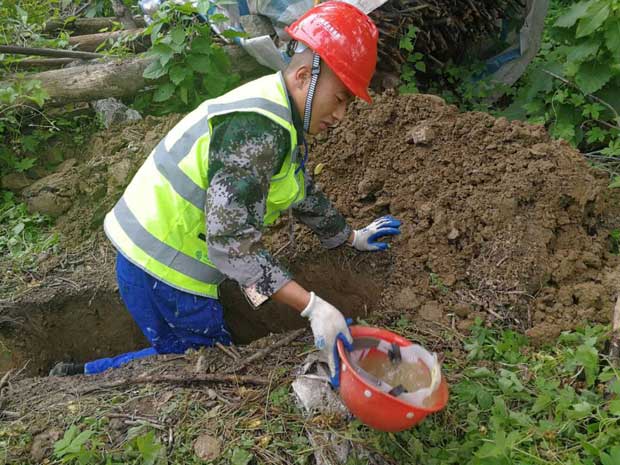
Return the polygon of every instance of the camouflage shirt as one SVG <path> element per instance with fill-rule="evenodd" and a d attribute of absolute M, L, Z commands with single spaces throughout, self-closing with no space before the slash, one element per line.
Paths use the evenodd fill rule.
<path fill-rule="evenodd" d="M 205 204 L 207 240 L 210 260 L 223 274 L 239 283 L 254 304 L 258 305 L 291 280 L 291 276 L 263 246 L 261 239 L 267 197 L 271 178 L 278 173 L 290 148 L 290 137 L 285 129 L 268 118 L 257 113 L 238 112 L 214 118 L 210 143 L 208 177 L 209 185 Z M 293 207 L 293 212 L 299 220 L 310 227 L 318 236 L 325 247 L 330 248 L 336 247 L 345 242 L 351 231 L 344 218 L 319 189 L 315 187 L 310 176 L 306 173 L 306 198 Z M 293 110 L 293 118 L 299 141 L 304 132 L 299 114 Z"/>

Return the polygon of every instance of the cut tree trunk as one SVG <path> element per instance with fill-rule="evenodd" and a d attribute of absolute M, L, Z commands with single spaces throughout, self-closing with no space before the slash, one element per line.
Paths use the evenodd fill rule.
<path fill-rule="evenodd" d="M 148 81 L 142 76 L 145 69 L 154 59 L 141 57 L 124 60 L 99 63 L 29 74 L 24 78 L 38 80 L 51 99 L 44 103 L 48 106 L 59 106 L 67 103 L 88 101 L 111 97 L 121 98 L 134 96 L 139 90 L 154 82 Z M 273 71 L 260 65 L 241 48 L 235 45 L 223 46 L 231 61 L 232 67 L 232 72 L 239 74 L 244 82 Z M 24 77 L 11 76 L 5 82 L 0 82 L 0 86 Z"/>
<path fill-rule="evenodd" d="M 63 20 L 53 19 L 45 23 L 43 32 L 47 34 L 54 34 L 61 30 L 65 30 L 74 31 L 80 34 L 92 34 L 101 32 L 102 30 L 106 28 L 110 29 L 114 27 L 114 24 L 119 22 L 118 18 L 114 17 L 102 17 L 98 18 L 78 18 L 73 21 L 64 22 Z M 132 16 L 132 18 L 137 27 L 145 27 L 146 25 L 143 17 L 139 15 Z"/>
<path fill-rule="evenodd" d="M 149 37 L 142 37 L 140 34 L 144 31 L 144 27 L 138 29 L 124 30 L 75 36 L 68 38 L 69 45 L 73 46 L 75 50 L 90 52 L 94 52 L 100 45 L 108 40 L 110 44 L 122 38 L 132 37 L 127 44 L 134 52 L 140 52 L 146 50 L 149 41 Z"/>

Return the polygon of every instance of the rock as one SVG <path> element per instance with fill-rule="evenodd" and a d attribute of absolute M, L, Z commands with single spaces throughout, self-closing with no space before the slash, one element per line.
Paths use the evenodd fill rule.
<path fill-rule="evenodd" d="M 118 124 L 142 119 L 142 116 L 135 110 L 131 109 L 115 98 L 100 99 L 92 103 L 93 108 L 97 114 L 102 120 L 103 124 L 107 128 L 114 124 Z"/>
<path fill-rule="evenodd" d="M 0 178 L 0 186 L 4 189 L 16 192 L 20 191 L 35 181 L 30 179 L 23 173 L 16 172 L 5 175 Z"/>
<path fill-rule="evenodd" d="M 437 301 L 430 301 L 423 305 L 419 311 L 418 316 L 422 319 L 428 321 L 438 321 L 442 319 L 443 315 L 443 311 L 440 305 Z"/>
<path fill-rule="evenodd" d="M 122 159 L 121 161 L 110 166 L 108 171 L 109 173 L 108 186 L 113 188 L 114 187 L 124 187 L 129 183 L 130 179 L 129 179 L 132 174 L 133 166 L 130 160 L 126 159 Z"/>
<path fill-rule="evenodd" d="M 452 228 L 448 234 L 447 236 L 448 240 L 452 240 L 451 241 L 455 240 L 460 236 L 460 232 L 458 229 L 454 228 Z"/>
<path fill-rule="evenodd" d="M 70 198 L 56 195 L 55 192 L 43 191 L 27 199 L 26 201 L 29 211 L 49 215 L 53 217 L 58 217 L 71 208 L 72 202 Z"/>
<path fill-rule="evenodd" d="M 202 434 L 195 440 L 193 448 L 195 455 L 199 458 L 204 461 L 211 461 L 217 459 L 221 454 L 221 442 L 219 439 L 212 436 L 208 434 Z"/>
<path fill-rule="evenodd" d="M 431 143 L 435 139 L 436 135 L 434 130 L 429 126 L 423 123 L 416 126 L 409 131 L 407 135 L 407 142 L 414 144 L 425 145 Z"/>

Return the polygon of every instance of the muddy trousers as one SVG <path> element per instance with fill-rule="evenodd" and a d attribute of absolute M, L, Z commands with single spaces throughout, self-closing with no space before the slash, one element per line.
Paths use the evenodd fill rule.
<path fill-rule="evenodd" d="M 102 372 L 110 368 L 117 368 L 132 360 L 157 354 L 183 353 L 190 348 L 198 348 L 202 346 L 212 346 L 216 343 L 230 344 L 231 338 L 223 318 L 223 310 L 219 300 L 193 295 L 174 288 L 153 277 L 126 259 L 122 254 L 117 253 L 116 272 L 120 295 L 126 307 L 152 346 L 145 349 L 85 363 L 85 374 L 94 374 Z"/>

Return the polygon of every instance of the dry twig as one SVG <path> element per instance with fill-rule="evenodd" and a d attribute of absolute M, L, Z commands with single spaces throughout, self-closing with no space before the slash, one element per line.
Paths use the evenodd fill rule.
<path fill-rule="evenodd" d="M 79 391 L 78 394 L 82 395 L 98 390 L 122 387 L 134 384 L 156 384 L 163 383 L 182 384 L 205 383 L 220 383 L 239 384 L 268 385 L 270 381 L 262 377 L 227 374 L 205 374 L 199 375 L 193 374 L 186 377 L 175 376 L 171 375 L 162 375 L 150 377 L 130 378 L 125 378 L 114 381 L 102 383 L 87 387 Z"/>
<path fill-rule="evenodd" d="M 265 357 L 269 354 L 274 350 L 278 348 L 286 345 L 290 343 L 296 339 L 302 334 L 306 331 L 305 328 L 302 328 L 294 331 L 284 338 L 276 342 L 269 346 L 258 351 L 244 360 L 240 363 L 232 368 L 232 372 L 240 370 L 257 361 Z"/>

